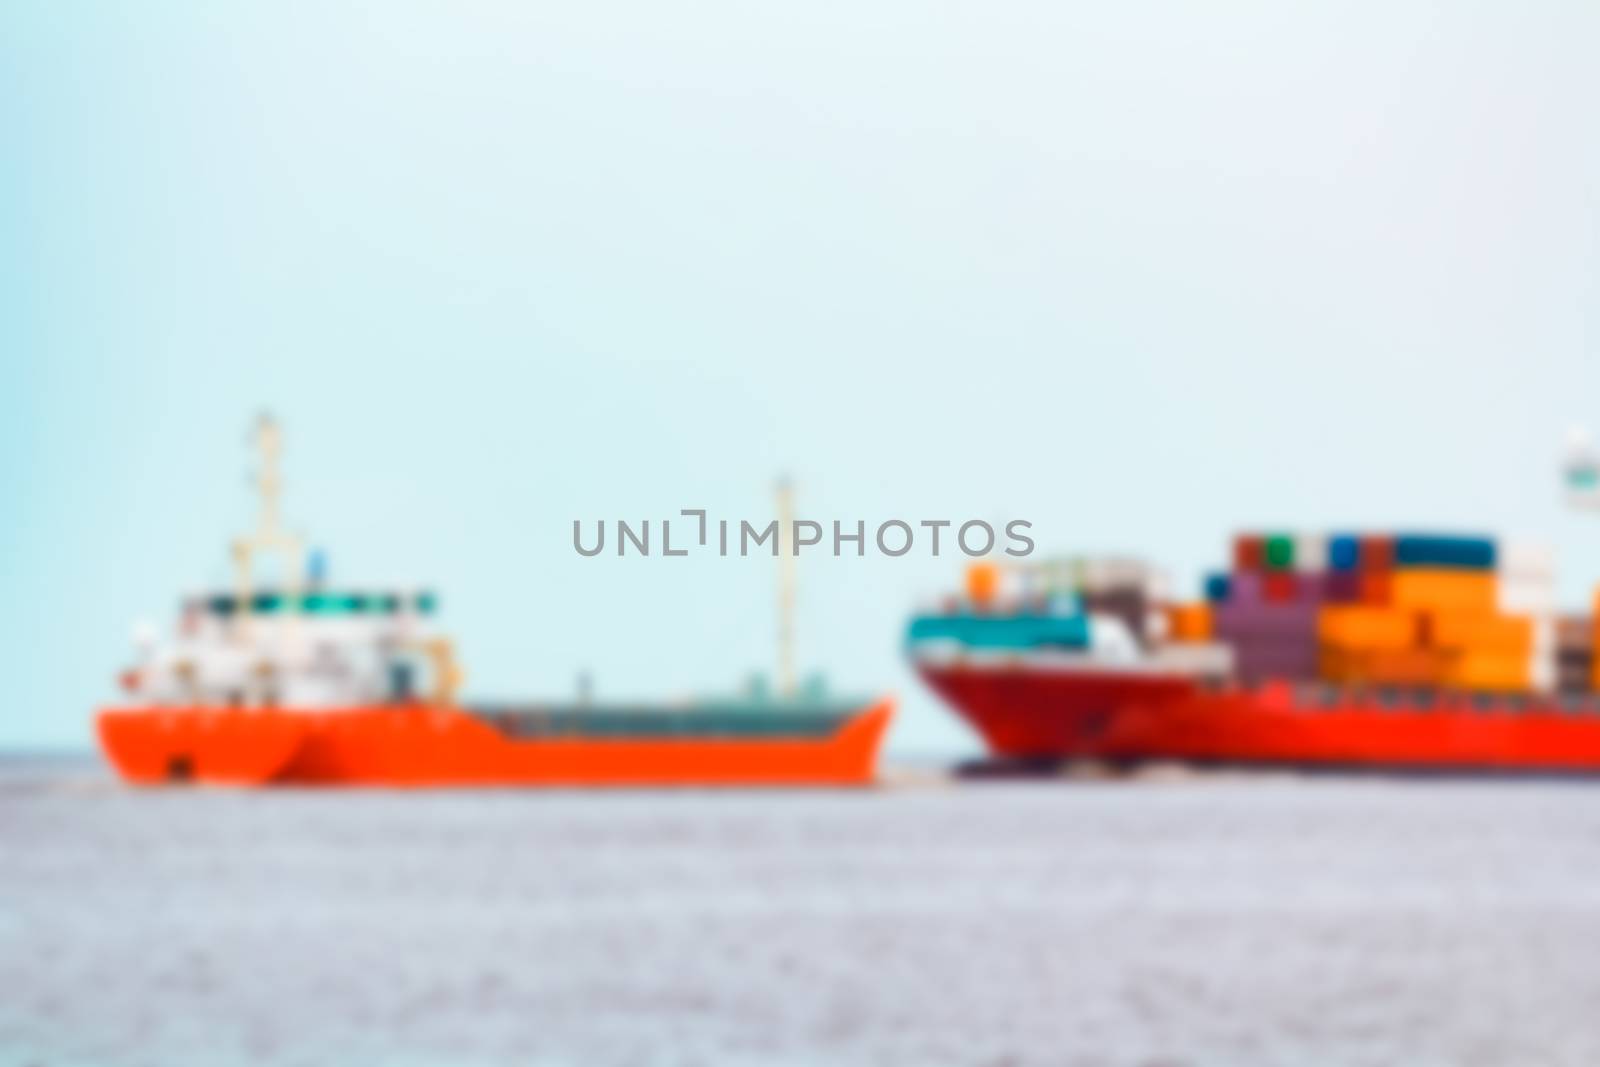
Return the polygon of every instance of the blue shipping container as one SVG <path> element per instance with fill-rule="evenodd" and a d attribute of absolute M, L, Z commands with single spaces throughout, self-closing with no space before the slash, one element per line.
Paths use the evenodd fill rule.
<path fill-rule="evenodd" d="M 1330 569 L 1337 571 L 1353 571 L 1359 568 L 1360 561 L 1360 539 L 1357 535 L 1341 534 L 1330 538 L 1328 546 L 1328 558 Z"/>
<path fill-rule="evenodd" d="M 1496 562 L 1496 544 L 1491 538 L 1409 534 L 1402 534 L 1394 538 L 1394 562 L 1397 567 L 1439 567 L 1481 570 L 1494 569 Z"/>
<path fill-rule="evenodd" d="M 1204 583 L 1204 593 L 1206 600 L 1212 603 L 1220 603 L 1229 600 L 1231 589 L 1231 581 L 1229 575 L 1222 573 L 1212 573 L 1207 576 Z"/>

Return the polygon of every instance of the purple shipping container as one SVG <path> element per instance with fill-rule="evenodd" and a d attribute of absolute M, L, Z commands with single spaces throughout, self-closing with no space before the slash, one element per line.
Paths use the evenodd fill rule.
<path fill-rule="evenodd" d="M 1308 679 L 1317 676 L 1319 663 L 1315 649 L 1245 646 L 1235 645 L 1235 673 L 1242 682 L 1251 683 L 1273 678 L 1296 680 Z"/>
<path fill-rule="evenodd" d="M 1213 628 L 1217 636 L 1225 639 L 1264 635 L 1280 635 L 1290 638 L 1300 637 L 1315 643 L 1319 606 L 1316 602 L 1241 603 L 1231 602 L 1215 605 L 1213 609 Z"/>
<path fill-rule="evenodd" d="M 1257 604 L 1263 600 L 1262 577 L 1260 573 L 1249 571 L 1237 571 L 1232 574 L 1227 604 Z"/>
<path fill-rule="evenodd" d="M 1322 596 L 1325 601 L 1333 603 L 1353 603 L 1361 600 L 1361 575 L 1354 571 L 1331 571 L 1322 577 Z"/>
<path fill-rule="evenodd" d="M 1213 606 L 1213 626 L 1216 637 L 1232 646 L 1235 659 L 1235 672 L 1240 681 L 1251 684 L 1270 678 L 1297 680 L 1315 677 L 1318 672 L 1318 650 L 1317 627 L 1320 610 L 1320 598 L 1288 602 L 1222 603 Z"/>
<path fill-rule="evenodd" d="M 1314 636 L 1301 633 L 1273 632 L 1259 632 L 1226 639 L 1236 650 L 1254 654 L 1308 657 L 1316 655 L 1319 647 Z"/>
<path fill-rule="evenodd" d="M 1287 670 L 1293 669 L 1314 671 L 1318 664 L 1318 655 L 1315 648 L 1246 643 L 1233 645 L 1237 663 L 1281 668 Z"/>

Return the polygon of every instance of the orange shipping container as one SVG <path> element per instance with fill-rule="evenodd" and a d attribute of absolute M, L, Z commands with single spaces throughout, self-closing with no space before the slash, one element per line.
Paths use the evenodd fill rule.
<path fill-rule="evenodd" d="M 994 599 L 999 589 L 1000 577 L 1000 570 L 994 563 L 978 562 L 968 566 L 966 577 L 967 596 L 976 603 L 985 604 Z"/>
<path fill-rule="evenodd" d="M 1213 631 L 1210 605 L 1204 602 L 1173 604 L 1168 609 L 1169 635 L 1172 640 L 1182 642 L 1198 642 L 1211 640 Z"/>
<path fill-rule="evenodd" d="M 1404 649 L 1376 649 L 1356 651 L 1351 650 L 1323 649 L 1319 656 L 1319 666 L 1323 677 L 1329 681 L 1342 684 L 1426 686 L 1439 684 L 1443 663 L 1435 650 L 1420 648 Z"/>
<path fill-rule="evenodd" d="M 1366 654 L 1366 665 L 1371 681 L 1380 684 L 1425 686 L 1438 685 L 1443 664 L 1435 650 L 1420 648 L 1406 649 L 1379 649 Z"/>
<path fill-rule="evenodd" d="M 1325 646 L 1318 651 L 1318 673 L 1323 680 L 1338 684 L 1348 684 L 1360 681 L 1356 667 L 1357 656 L 1338 649 Z"/>
<path fill-rule="evenodd" d="M 1352 650 L 1389 649 L 1407 648 L 1417 644 L 1418 629 L 1414 613 L 1377 606 L 1352 606 L 1325 606 L 1318 615 L 1318 637 L 1324 644 Z"/>
<path fill-rule="evenodd" d="M 1319 675 L 1323 680 L 1338 684 L 1360 684 L 1367 681 L 1366 660 L 1365 653 L 1352 652 L 1336 648 L 1325 646 L 1319 650 Z"/>
<path fill-rule="evenodd" d="M 1474 653 L 1526 658 L 1532 651 L 1534 636 L 1533 620 L 1527 616 L 1486 614 L 1463 612 L 1443 612 L 1429 616 L 1426 627 L 1429 642 L 1440 647 L 1469 650 Z"/>
<path fill-rule="evenodd" d="M 1492 691 L 1524 691 L 1530 688 L 1531 680 L 1528 657 L 1485 653 L 1468 653 L 1455 657 L 1442 677 L 1445 685 L 1464 689 Z"/>
<path fill-rule="evenodd" d="M 1494 573 L 1431 568 L 1416 568 L 1396 571 L 1390 575 L 1390 600 L 1395 607 L 1434 612 L 1462 612 L 1491 614 L 1496 610 L 1497 598 L 1496 579 Z"/>

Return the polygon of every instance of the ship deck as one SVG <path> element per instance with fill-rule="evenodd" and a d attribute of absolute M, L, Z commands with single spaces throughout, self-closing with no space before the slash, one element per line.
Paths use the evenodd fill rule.
<path fill-rule="evenodd" d="M 871 701 L 863 701 L 794 706 L 775 702 L 737 702 L 694 704 L 681 706 L 638 703 L 574 704 L 479 704 L 462 709 L 508 737 L 520 739 L 559 737 L 674 738 L 819 738 L 831 736 L 847 721 L 867 707 Z"/>

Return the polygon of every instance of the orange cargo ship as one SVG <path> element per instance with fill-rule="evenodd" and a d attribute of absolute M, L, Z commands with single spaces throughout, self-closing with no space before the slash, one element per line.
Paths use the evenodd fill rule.
<path fill-rule="evenodd" d="M 892 716 L 892 700 L 832 700 L 814 683 L 773 696 L 756 690 L 742 697 L 655 705 L 577 703 L 506 706 L 462 706 L 454 697 L 462 678 L 450 642 L 427 631 L 436 601 L 426 592 L 349 592 L 328 588 L 321 563 L 278 525 L 278 429 L 265 419 L 260 427 L 262 516 L 258 531 L 232 545 L 239 578 L 234 591 L 187 599 L 174 640 L 164 645 L 147 632 L 139 637 L 139 662 L 121 677 L 133 702 L 100 711 L 96 729 L 106 757 L 125 780 L 142 785 L 191 782 L 233 785 L 498 786 L 856 786 L 873 782 L 877 753 Z M 303 580 L 259 589 L 253 581 L 253 563 L 261 553 L 280 553 Z"/>
<path fill-rule="evenodd" d="M 632 735 L 607 731 L 605 710 L 586 707 L 489 715 L 461 708 L 420 704 L 325 709 L 283 708 L 242 709 L 197 707 L 107 708 L 98 715 L 98 735 L 109 760 L 126 781 L 146 785 L 191 781 L 231 785 L 495 786 L 738 786 L 865 785 L 874 779 L 877 751 L 893 710 L 890 701 L 870 705 L 806 706 L 786 734 L 761 721 L 742 723 L 720 716 L 713 705 L 697 705 L 682 715 L 703 721 L 684 723 L 675 734 L 652 736 L 648 722 Z M 734 716 L 783 718 L 781 702 L 734 711 Z M 676 712 L 668 706 L 619 713 L 668 721 Z M 542 733 L 541 725 L 565 715 L 569 720 L 570 733 Z"/>
<path fill-rule="evenodd" d="M 1158 573 L 1133 560 L 1082 560 L 1001 571 L 985 563 L 969 579 L 967 594 L 911 622 L 909 649 L 923 680 L 974 726 L 1003 765 L 1046 765 L 1070 758 L 1425 771 L 1600 773 L 1600 695 L 1596 691 L 1596 636 L 1592 619 L 1556 613 L 1553 562 L 1547 553 L 1475 536 L 1351 535 L 1243 535 L 1235 543 L 1232 571 L 1209 578 L 1203 602 L 1174 602 Z"/>

